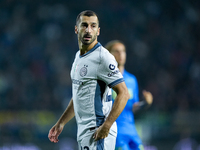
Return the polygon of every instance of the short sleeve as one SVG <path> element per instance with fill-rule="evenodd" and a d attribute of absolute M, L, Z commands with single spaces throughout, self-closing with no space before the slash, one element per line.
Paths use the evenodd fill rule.
<path fill-rule="evenodd" d="M 111 88 L 118 84 L 122 82 L 124 82 L 123 76 L 122 75 L 119 70 L 117 66 L 117 63 L 113 55 L 111 54 L 106 50 L 104 50 L 101 54 L 101 59 L 100 64 L 98 70 L 97 77 L 98 79 L 103 81 Z"/>

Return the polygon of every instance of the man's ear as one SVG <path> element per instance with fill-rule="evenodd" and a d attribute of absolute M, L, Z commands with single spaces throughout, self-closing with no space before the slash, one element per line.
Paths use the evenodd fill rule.
<path fill-rule="evenodd" d="M 75 33 L 78 34 L 78 29 L 76 25 L 75 28 Z"/>
<path fill-rule="evenodd" d="M 100 34 L 100 26 L 98 29 L 97 36 L 101 35 Z"/>

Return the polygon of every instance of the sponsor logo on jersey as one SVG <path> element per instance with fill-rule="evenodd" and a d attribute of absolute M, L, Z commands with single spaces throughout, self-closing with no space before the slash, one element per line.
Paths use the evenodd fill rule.
<path fill-rule="evenodd" d="M 72 83 L 75 84 L 79 85 L 83 85 L 83 82 L 79 80 L 73 79 L 72 78 Z"/>
<path fill-rule="evenodd" d="M 87 73 L 87 69 L 88 65 L 83 65 L 85 66 L 81 68 L 80 71 L 80 76 L 82 77 L 86 75 Z"/>
<path fill-rule="evenodd" d="M 111 64 L 110 63 L 109 68 L 110 70 L 114 70 L 115 69 L 115 65 Z"/>
<path fill-rule="evenodd" d="M 116 70 L 110 73 L 108 73 L 108 77 L 110 77 L 120 72 L 118 71 L 120 70 Z"/>

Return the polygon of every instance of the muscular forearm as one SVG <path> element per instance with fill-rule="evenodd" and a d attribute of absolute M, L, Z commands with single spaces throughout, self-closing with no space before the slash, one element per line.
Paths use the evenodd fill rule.
<path fill-rule="evenodd" d="M 74 117 L 75 113 L 74 114 L 73 100 L 71 99 L 66 109 L 60 118 L 57 123 L 61 125 L 62 126 L 63 126 Z"/>
<path fill-rule="evenodd" d="M 129 99 L 129 95 L 127 91 L 126 95 L 125 93 L 118 94 L 115 100 L 114 104 L 110 113 L 105 121 L 98 129 L 95 133 L 93 137 L 95 140 L 95 141 L 99 140 L 108 136 L 109 132 L 110 129 L 112 125 L 123 110 L 126 104 L 128 99 Z"/>
<path fill-rule="evenodd" d="M 119 93 L 115 99 L 112 109 L 104 124 L 105 124 L 105 126 L 110 128 L 114 122 L 116 120 L 123 110 L 126 104 L 128 99 L 129 99 L 129 94 L 127 93 L 121 93 L 120 95 Z"/>

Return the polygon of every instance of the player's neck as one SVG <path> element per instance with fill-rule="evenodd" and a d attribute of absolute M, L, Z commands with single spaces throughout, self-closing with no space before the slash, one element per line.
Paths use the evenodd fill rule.
<path fill-rule="evenodd" d="M 119 65 L 118 67 L 120 72 L 123 74 L 124 73 L 124 69 L 125 69 L 124 65 Z"/>
<path fill-rule="evenodd" d="M 93 48 L 93 47 L 99 42 L 95 40 L 94 42 L 88 45 L 85 45 L 81 42 L 79 43 L 80 55 L 83 55 Z"/>

